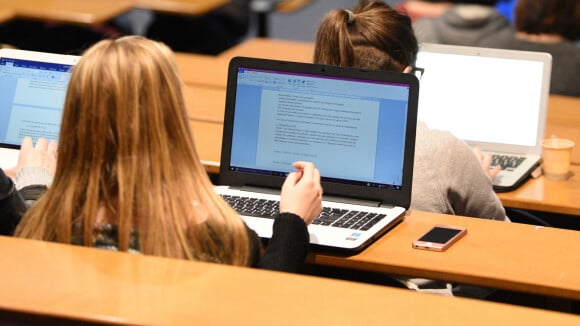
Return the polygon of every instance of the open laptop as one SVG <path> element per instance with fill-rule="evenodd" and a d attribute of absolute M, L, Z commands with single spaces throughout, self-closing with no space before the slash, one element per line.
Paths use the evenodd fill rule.
<path fill-rule="evenodd" d="M 450 131 L 456 136 L 494 156 L 494 164 L 502 165 L 502 171 L 493 181 L 496 192 L 514 190 L 539 166 L 542 150 L 541 141 L 544 137 L 551 71 L 551 56 L 547 53 L 433 44 L 426 43 L 421 45 L 417 58 L 415 71 L 420 80 L 420 91 L 418 119 L 426 123 L 430 128 Z"/>
<path fill-rule="evenodd" d="M 35 140 L 41 136 L 50 140 L 57 140 L 60 128 L 62 111 L 71 68 L 79 60 L 78 56 L 67 55 L 10 49 L 0 49 L 0 167 L 5 169 L 15 167 L 17 163 L 19 150 L 22 138 L 29 135 Z"/>
<path fill-rule="evenodd" d="M 230 63 L 228 77 L 220 172 L 216 189 L 240 213 L 247 224 L 263 238 L 271 238 L 273 220 L 271 216 L 278 212 L 277 202 L 272 205 L 268 218 L 253 216 L 261 214 L 240 211 L 232 196 L 248 196 L 277 201 L 282 183 L 289 172 L 294 171 L 292 163 L 296 161 L 313 161 L 320 171 L 324 193 L 323 201 L 324 211 L 309 227 L 310 242 L 316 249 L 341 251 L 345 253 L 359 251 L 402 220 L 410 204 L 418 96 L 418 81 L 414 75 L 371 71 L 311 64 L 236 57 Z M 350 214 L 346 211 L 359 212 Z"/>

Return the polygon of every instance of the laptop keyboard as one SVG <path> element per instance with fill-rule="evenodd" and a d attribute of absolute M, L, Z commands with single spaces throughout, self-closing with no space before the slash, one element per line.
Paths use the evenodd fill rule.
<path fill-rule="evenodd" d="M 505 155 L 492 154 L 492 161 L 491 166 L 492 168 L 498 165 L 500 165 L 502 170 L 508 170 L 508 171 L 516 169 L 525 159 L 525 157 Z"/>
<path fill-rule="evenodd" d="M 321 213 L 311 224 L 344 228 L 364 231 L 369 229 L 387 215 L 353 210 L 340 209 L 329 207 L 324 207 Z M 279 213 L 279 202 L 274 200 L 270 200 L 248 197 L 226 195 L 222 195 L 222 198 L 241 215 L 268 218 L 273 218 Z"/>

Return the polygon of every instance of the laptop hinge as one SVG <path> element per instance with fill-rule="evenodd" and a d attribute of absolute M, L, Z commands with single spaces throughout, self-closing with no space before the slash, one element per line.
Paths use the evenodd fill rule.
<path fill-rule="evenodd" d="M 230 187 L 230 188 L 242 191 L 252 192 L 259 193 L 275 195 L 280 195 L 280 189 L 263 187 L 247 186 L 240 186 L 238 187 L 234 186 Z"/>
<path fill-rule="evenodd" d="M 323 195 L 323 201 L 328 201 L 342 203 L 357 205 L 367 206 L 372 207 L 379 207 L 382 203 L 379 201 L 367 200 L 354 198 L 344 197 L 337 196 Z"/>
<path fill-rule="evenodd" d="M 357 205 L 372 207 L 389 207 L 392 205 L 381 205 L 381 201 L 359 199 L 355 198 L 335 196 L 325 195 L 323 197 L 323 201 L 327 201 Z M 255 192 L 259 193 L 276 195 L 280 195 L 280 189 L 262 187 L 246 186 L 241 186 L 239 187 L 230 187 L 233 189 L 250 192 Z"/>

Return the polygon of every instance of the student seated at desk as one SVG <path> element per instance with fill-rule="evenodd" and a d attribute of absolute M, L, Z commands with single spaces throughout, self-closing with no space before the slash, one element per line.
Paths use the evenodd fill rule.
<path fill-rule="evenodd" d="M 168 257 L 297 272 L 304 262 L 309 242 L 307 226 L 320 212 L 322 191 L 319 172 L 312 163 L 298 162 L 294 164 L 297 171 L 289 174 L 281 190 L 280 213 L 275 220 L 272 237 L 264 254 L 260 257 L 260 239 L 243 222 L 241 218 L 216 194 L 196 152 L 182 93 L 181 83 L 171 50 L 165 45 L 138 36 L 131 36 L 113 40 L 103 40 L 87 50 L 73 70 L 65 101 L 59 138 L 57 164 L 53 182 L 47 191 L 23 217 L 15 232 L 19 237 L 98 247 Z"/>
<path fill-rule="evenodd" d="M 500 171 L 494 170 L 487 174 L 491 162 L 490 157 L 477 152 L 481 157 L 481 161 L 466 143 L 447 132 L 429 129 L 424 123 L 419 121 L 417 127 L 411 208 L 416 210 L 500 220 L 507 220 L 504 208 L 493 190 L 491 178 Z M 322 19 L 316 39 L 314 59 L 316 63 L 354 67 L 363 69 L 411 72 L 418 50 L 418 44 L 413 31 L 410 18 L 379 1 L 362 1 L 352 10 L 333 10 Z"/>
<path fill-rule="evenodd" d="M 449 0 L 453 5 L 442 14 L 435 17 L 427 17 L 417 20 L 414 24 L 417 37 L 420 42 L 424 42 L 470 46 L 477 46 L 486 47 L 493 46 L 511 38 L 513 34 L 513 27 L 504 15 L 498 12 L 495 7 L 499 0 Z"/>
<path fill-rule="evenodd" d="M 576 0 L 518 0 L 515 9 L 515 25 L 517 31 L 514 38 L 510 40 L 505 44 L 498 44 L 502 47 L 516 50 L 546 52 L 552 54 L 552 67 L 550 87 L 550 93 L 563 95 L 580 97 L 580 48 L 573 42 L 580 37 L 580 1 Z"/>
<path fill-rule="evenodd" d="M 410 208 L 416 210 L 500 220 L 507 220 L 504 208 L 493 190 L 491 178 L 496 171 L 488 175 L 490 161 L 488 156 L 479 159 L 466 143 L 447 132 L 431 130 L 419 120 L 417 128 L 414 169 L 412 185 L 413 189 Z M 333 10 L 323 17 L 316 37 L 314 59 L 315 63 L 354 67 L 363 69 L 393 71 L 410 73 L 414 64 L 418 50 L 418 43 L 413 31 L 411 20 L 408 16 L 397 11 L 384 2 L 363 0 L 351 10 Z M 474 297 L 486 297 L 491 291 L 487 289 L 462 285 L 452 290 L 452 285 L 425 279 L 409 279 L 401 276 L 398 280 L 410 288 L 449 295 L 453 294 Z"/>

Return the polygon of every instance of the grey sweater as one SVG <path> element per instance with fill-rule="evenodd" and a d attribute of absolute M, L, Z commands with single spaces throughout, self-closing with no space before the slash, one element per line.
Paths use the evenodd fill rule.
<path fill-rule="evenodd" d="M 498 220 L 506 220 L 505 211 L 499 199 L 493 190 L 491 181 L 482 168 L 478 159 L 469 145 L 447 132 L 429 129 L 424 123 L 419 121 L 417 128 L 411 209 L 423 211 L 483 218 Z"/>
<path fill-rule="evenodd" d="M 470 46 L 492 47 L 496 44 L 500 44 L 513 37 L 514 31 L 508 20 L 493 7 L 477 5 L 455 5 L 440 16 L 432 18 L 425 18 L 417 20 L 414 24 L 415 32 L 419 42 L 423 42 Z"/>

